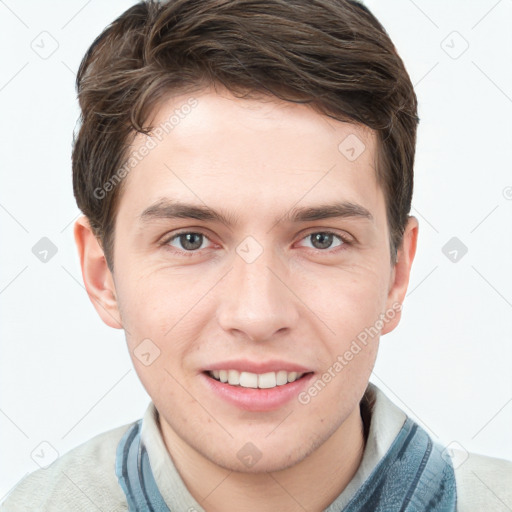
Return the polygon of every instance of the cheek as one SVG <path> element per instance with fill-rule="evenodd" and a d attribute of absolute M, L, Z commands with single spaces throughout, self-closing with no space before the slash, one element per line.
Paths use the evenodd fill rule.
<path fill-rule="evenodd" d="M 191 353 L 197 350 L 199 334 L 203 326 L 203 320 L 209 317 L 201 312 L 207 301 L 200 301 L 201 295 L 204 295 L 204 284 L 191 284 L 189 280 L 185 282 L 179 276 L 171 277 L 162 273 L 155 272 L 132 280 L 125 280 L 119 288 L 118 300 L 122 322 L 126 332 L 126 339 L 135 368 L 146 389 L 150 386 L 157 386 L 171 378 L 167 372 L 174 374 L 180 371 L 180 366 L 186 363 Z M 149 366 L 144 365 L 146 361 L 138 359 L 137 354 L 149 352 L 153 358 L 153 352 L 159 356 Z"/>
<path fill-rule="evenodd" d="M 320 268 L 313 274 L 309 271 L 296 274 L 295 280 L 297 289 L 302 297 L 306 298 L 305 302 L 313 313 L 326 324 L 335 344 L 342 345 L 357 336 L 361 331 L 374 325 L 381 313 L 385 310 L 388 291 L 389 277 L 382 265 L 361 264 L 338 268 Z"/>
<path fill-rule="evenodd" d="M 135 370 L 143 386 L 153 399 L 162 396 L 167 400 L 186 400 L 187 396 L 181 396 L 176 381 L 184 381 L 180 373 L 182 363 L 193 348 L 194 334 L 187 332 L 188 326 L 181 295 L 177 301 L 176 294 L 162 283 L 138 281 L 139 285 L 124 289 L 121 302 L 121 315 L 125 331 L 126 341 Z"/>
<path fill-rule="evenodd" d="M 128 332 L 143 336 L 158 335 L 160 339 L 169 331 L 177 319 L 184 315 L 188 297 L 190 288 L 181 286 L 179 278 L 173 279 L 163 275 L 159 275 L 155 272 L 151 273 L 120 268 L 119 273 L 124 277 L 115 285 L 118 293 L 118 303 L 123 324 Z"/>

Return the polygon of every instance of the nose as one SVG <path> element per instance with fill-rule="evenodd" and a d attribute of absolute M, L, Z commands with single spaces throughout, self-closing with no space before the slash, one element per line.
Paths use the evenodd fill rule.
<path fill-rule="evenodd" d="M 235 254 L 234 265 L 223 284 L 221 301 L 217 309 L 217 317 L 219 325 L 226 331 L 238 337 L 252 341 L 266 341 L 279 333 L 284 333 L 296 325 L 299 319 L 298 302 L 293 292 L 287 283 L 287 275 L 286 268 L 273 257 L 270 250 L 265 250 L 256 260 L 249 263 Z"/>

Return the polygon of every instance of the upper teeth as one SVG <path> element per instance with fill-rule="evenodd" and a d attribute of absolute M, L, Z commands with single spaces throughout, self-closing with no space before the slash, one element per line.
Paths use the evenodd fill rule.
<path fill-rule="evenodd" d="M 293 382 L 303 376 L 303 373 L 281 371 L 259 374 L 248 372 L 240 372 L 236 370 L 214 370 L 209 372 L 210 375 L 221 382 L 248 388 L 271 388 Z"/>

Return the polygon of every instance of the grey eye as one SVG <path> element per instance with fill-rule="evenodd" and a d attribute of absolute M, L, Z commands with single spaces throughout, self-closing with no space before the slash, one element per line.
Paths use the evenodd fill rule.
<path fill-rule="evenodd" d="M 191 233 L 182 233 L 175 236 L 168 244 L 173 245 L 173 242 L 178 241 L 180 246 L 176 247 L 174 244 L 174 247 L 188 251 L 194 251 L 200 248 L 203 244 L 205 236 L 200 233 L 189 232 Z"/>
<path fill-rule="evenodd" d="M 342 245 L 344 243 L 340 236 L 333 233 L 327 232 L 317 232 L 307 235 L 303 240 L 311 240 L 312 247 L 316 249 L 327 249 L 338 246 Z M 333 245 L 333 241 L 336 239 L 340 240 L 338 244 Z"/>

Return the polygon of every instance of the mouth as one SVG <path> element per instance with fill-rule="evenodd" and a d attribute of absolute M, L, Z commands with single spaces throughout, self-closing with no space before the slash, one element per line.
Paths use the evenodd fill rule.
<path fill-rule="evenodd" d="M 224 402 L 243 410 L 258 413 L 275 411 L 288 404 L 293 403 L 315 375 L 313 371 L 295 371 L 306 369 L 302 368 L 283 370 L 268 371 L 271 368 L 250 368 L 259 371 L 258 373 L 228 368 L 223 369 L 219 366 L 215 369 L 210 369 L 202 372 L 203 381 L 210 393 L 219 398 Z"/>
<path fill-rule="evenodd" d="M 283 386 L 297 381 L 312 372 L 301 372 L 281 370 L 262 373 L 254 373 L 246 371 L 239 371 L 235 369 L 224 369 L 220 370 L 212 370 L 204 372 L 207 376 L 219 382 L 227 384 L 231 386 L 237 387 L 257 389 L 270 389 Z"/>

